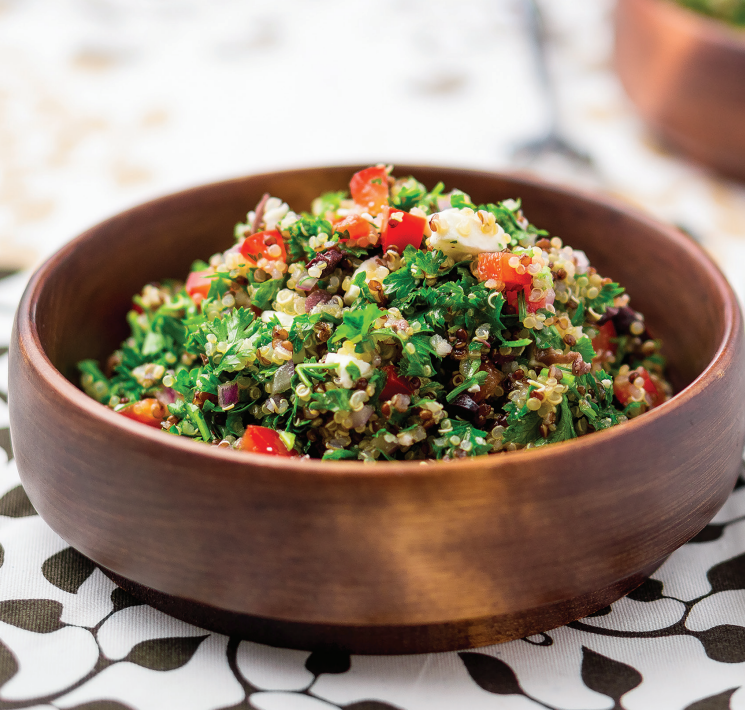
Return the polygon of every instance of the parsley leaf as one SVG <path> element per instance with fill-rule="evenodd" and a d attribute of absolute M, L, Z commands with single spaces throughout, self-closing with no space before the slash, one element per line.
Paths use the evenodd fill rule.
<path fill-rule="evenodd" d="M 226 294 L 230 287 L 231 281 L 227 274 L 222 274 L 217 273 L 211 278 L 211 282 L 207 298 L 215 300 L 220 299 Z"/>
<path fill-rule="evenodd" d="M 359 450 L 356 446 L 349 449 L 344 449 L 326 450 L 321 458 L 324 460 L 340 460 L 357 459 L 359 454 Z"/>
<path fill-rule="evenodd" d="M 445 187 L 443 182 L 440 182 L 417 203 L 417 206 L 426 211 L 431 213 L 439 210 L 438 198 L 442 195 Z"/>
<path fill-rule="evenodd" d="M 596 313 L 603 313 L 608 307 L 612 306 L 615 298 L 623 293 L 625 289 L 617 283 L 613 282 L 604 284 L 598 296 L 593 299 L 586 298 L 586 306 L 593 309 Z"/>
<path fill-rule="evenodd" d="M 314 326 L 318 323 L 321 318 L 321 314 L 315 314 L 311 315 L 307 313 L 295 316 L 292 326 L 289 333 L 289 339 L 293 346 L 295 352 L 300 352 L 304 346 L 309 336 L 314 330 Z"/>
<path fill-rule="evenodd" d="M 166 347 L 166 338 L 160 333 L 154 330 L 150 330 L 146 335 L 141 348 L 142 354 L 146 356 L 158 353 Z"/>
<path fill-rule="evenodd" d="M 426 305 L 434 307 L 439 306 L 449 306 L 455 309 L 467 308 L 466 296 L 462 286 L 456 282 L 450 282 L 446 281 L 436 286 L 423 288 L 417 292 L 417 299 Z"/>
<path fill-rule="evenodd" d="M 505 328 L 502 318 L 502 311 L 506 301 L 503 295 L 499 292 L 489 289 L 482 283 L 471 286 L 466 300 L 469 308 L 465 310 L 465 320 L 467 327 L 471 329 L 484 322 L 488 323 L 492 332 L 499 335 Z M 479 318 L 475 317 L 476 313 L 469 315 L 470 308 L 478 312 Z"/>
<path fill-rule="evenodd" d="M 584 304 L 581 300 L 578 306 L 576 309 L 574 314 L 571 318 L 571 322 L 573 326 L 579 326 L 583 324 L 585 315 L 585 308 Z"/>
<path fill-rule="evenodd" d="M 309 245 L 309 238 L 322 232 L 328 235 L 332 233 L 332 224 L 322 216 L 316 216 L 308 214 L 304 214 L 283 231 L 283 235 L 288 255 L 288 263 L 299 261 L 307 261 L 315 256 L 315 252 Z"/>
<path fill-rule="evenodd" d="M 401 374 L 409 376 L 428 377 L 432 376 L 433 370 L 431 356 L 436 353 L 430 342 L 430 336 L 426 334 L 418 333 L 403 341 Z"/>
<path fill-rule="evenodd" d="M 282 288 L 285 280 L 283 277 L 279 279 L 272 279 L 254 286 L 255 292 L 252 301 L 253 304 L 262 310 L 270 309 L 273 302 L 279 292 Z"/>
<path fill-rule="evenodd" d="M 404 211 L 408 211 L 427 196 L 427 191 L 424 185 L 412 177 L 409 177 L 402 181 L 397 181 L 391 191 L 389 200 L 391 207 Z"/>
<path fill-rule="evenodd" d="M 363 303 L 377 303 L 367 283 L 367 276 L 365 272 L 361 270 L 351 283 L 359 288 L 360 292 L 356 300 L 359 300 Z M 358 304 L 355 300 L 355 306 Z"/>
<path fill-rule="evenodd" d="M 504 409 L 508 414 L 507 419 L 508 425 L 503 434 L 502 440 L 506 443 L 513 443 L 525 445 L 532 442 L 537 438 L 541 424 L 541 420 L 537 413 L 524 407 L 519 411 L 513 401 L 505 405 Z"/>
<path fill-rule="evenodd" d="M 416 279 L 407 268 L 401 268 L 388 274 L 384 279 L 382 284 L 384 289 L 384 293 L 393 301 L 393 305 L 395 305 L 401 309 L 406 307 L 414 296 L 414 292 L 417 287 L 420 280 Z"/>
<path fill-rule="evenodd" d="M 441 265 L 447 260 L 447 255 L 440 250 L 426 251 L 420 250 L 408 244 L 404 251 L 404 261 L 407 267 L 411 270 L 412 274 L 415 278 L 436 278 L 447 273 L 450 269 L 440 271 Z"/>
<path fill-rule="evenodd" d="M 511 243 L 513 246 L 535 235 L 544 236 L 548 235 L 547 231 L 538 229 L 531 224 L 524 225 L 520 223 L 518 214 L 520 210 L 520 200 L 513 202 L 515 207 L 510 207 L 504 201 L 497 204 L 491 204 L 479 205 L 477 209 L 491 212 L 495 217 L 497 222 L 511 238 Z"/>
<path fill-rule="evenodd" d="M 450 195 L 450 201 L 451 207 L 460 209 L 465 208 L 476 209 L 476 207 L 468 195 L 460 190 L 453 190 Z"/>
<path fill-rule="evenodd" d="M 549 434 L 547 441 L 551 443 L 576 438 L 576 433 L 573 424 L 573 418 L 567 398 L 563 396 L 560 407 L 560 414 L 554 431 Z"/>
<path fill-rule="evenodd" d="M 572 348 L 572 349 L 580 353 L 585 363 L 591 363 L 596 354 L 590 338 L 586 336 L 581 337 Z"/>
<path fill-rule="evenodd" d="M 312 408 L 325 411 L 351 411 L 350 397 L 355 390 L 339 389 L 334 389 L 321 393 L 314 393 L 311 398 L 311 404 Z"/>
<path fill-rule="evenodd" d="M 446 275 L 455 265 L 441 271 L 441 267 L 448 257 L 440 251 L 424 251 L 407 244 L 403 257 L 401 268 L 388 274 L 383 281 L 384 291 L 391 301 L 390 305 L 397 307 L 402 311 L 410 307 L 415 298 L 422 296 L 423 301 L 431 305 L 443 304 L 447 297 L 443 291 L 442 299 L 436 295 L 441 288 L 450 289 L 451 293 L 458 290 L 462 294 L 462 287 L 446 282 L 427 288 L 426 292 L 422 293 L 417 292 L 423 279 L 433 279 Z"/>
<path fill-rule="evenodd" d="M 220 354 L 219 362 L 214 371 L 215 375 L 225 371 L 238 371 L 244 369 L 244 362 L 243 357 L 260 345 L 257 338 L 252 338 L 265 324 L 261 321 L 256 319 L 252 311 L 238 307 L 220 318 L 215 318 L 211 323 L 207 322 L 203 323 L 194 335 L 194 342 L 203 353 L 208 342 L 207 335 L 213 335 L 218 343 L 224 343 L 227 347 L 212 356 L 211 360 L 214 364 Z M 211 392 L 216 393 L 216 384 L 220 384 L 216 379 L 216 383 Z"/>
<path fill-rule="evenodd" d="M 329 342 L 335 343 L 346 339 L 353 343 L 359 342 L 366 336 L 372 325 L 384 312 L 373 303 L 369 303 L 364 309 L 351 310 L 343 312 L 343 323 L 336 330 Z"/>
<path fill-rule="evenodd" d="M 207 342 L 206 334 L 213 334 L 216 338 L 218 342 L 222 341 L 230 344 L 239 339 L 246 338 L 251 331 L 251 326 L 255 320 L 254 313 L 250 310 L 245 309 L 241 307 L 233 310 L 225 315 L 221 318 L 215 318 L 211 323 L 207 322 L 200 327 L 200 332 L 195 334 L 201 345 Z"/>
<path fill-rule="evenodd" d="M 157 313 L 153 323 L 153 329 L 161 333 L 172 341 L 177 347 L 183 347 L 190 333 L 190 329 L 185 325 L 179 317 L 163 314 L 162 312 L 167 307 L 163 306 Z"/>
<path fill-rule="evenodd" d="M 542 349 L 550 348 L 563 349 L 564 345 L 562 338 L 557 329 L 553 326 L 541 328 L 541 330 L 532 330 L 534 335 L 537 348 Z"/>
<path fill-rule="evenodd" d="M 448 420 L 453 428 L 445 430 L 440 429 L 441 438 L 437 438 L 432 441 L 432 447 L 437 459 L 448 458 L 454 458 L 462 456 L 464 452 L 469 456 L 476 456 L 488 453 L 492 447 L 486 441 L 486 432 L 479 430 L 468 422 L 457 420 Z"/>
<path fill-rule="evenodd" d="M 326 213 L 335 211 L 339 208 L 342 200 L 346 199 L 348 193 L 345 191 L 333 191 L 324 193 L 319 197 L 313 200 L 311 209 L 314 216 L 318 216 L 325 217 Z"/>

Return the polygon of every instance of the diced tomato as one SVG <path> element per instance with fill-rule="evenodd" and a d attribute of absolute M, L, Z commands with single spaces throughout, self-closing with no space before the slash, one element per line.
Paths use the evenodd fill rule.
<path fill-rule="evenodd" d="M 622 406 L 626 406 L 631 400 L 631 389 L 632 385 L 630 382 L 621 384 L 618 383 L 614 383 L 614 394 Z"/>
<path fill-rule="evenodd" d="M 398 248 L 399 253 L 403 253 L 406 246 L 411 245 L 418 249 L 420 249 L 426 224 L 426 217 L 415 215 L 391 208 L 385 218 L 382 233 L 382 245 L 384 252 L 391 246 Z"/>
<path fill-rule="evenodd" d="M 541 298 L 537 301 L 529 300 L 533 290 L 532 283 L 532 275 L 526 271 L 519 273 L 518 268 L 511 266 L 509 262 L 515 255 L 509 252 L 498 252 L 494 253 L 482 253 L 478 254 L 477 271 L 478 278 L 482 281 L 492 280 L 499 281 L 505 284 L 504 296 L 508 304 L 518 311 L 518 295 L 521 290 L 524 295 L 526 311 L 530 313 L 535 313 L 540 309 L 546 307 L 546 297 Z M 521 266 L 526 267 L 531 263 L 528 256 L 519 257 Z"/>
<path fill-rule="evenodd" d="M 255 425 L 248 425 L 241 440 L 240 449 L 250 452 L 267 454 L 284 457 L 296 457 L 300 455 L 293 450 L 289 450 L 280 436 L 275 430 L 266 427 Z"/>
<path fill-rule="evenodd" d="M 334 223 L 333 231 L 343 235 L 346 231 L 348 237 L 343 237 L 343 241 L 348 238 L 350 241 L 355 242 L 360 239 L 372 236 L 375 232 L 374 227 L 368 222 L 360 216 L 355 214 L 351 214 Z"/>
<path fill-rule="evenodd" d="M 546 307 L 546 298 L 545 296 L 536 301 L 531 301 L 530 296 L 533 290 L 532 285 L 527 285 L 523 287 L 525 295 L 526 310 L 531 313 L 536 313 L 540 309 Z"/>
<path fill-rule="evenodd" d="M 523 291 L 525 298 L 526 311 L 530 313 L 535 313 L 541 308 L 545 308 L 546 304 L 545 297 L 537 301 L 529 301 L 532 290 L 532 284 L 521 286 L 514 286 L 506 288 L 503 294 L 508 304 L 512 306 L 517 312 L 518 306 L 518 295 L 521 290 Z"/>
<path fill-rule="evenodd" d="M 660 391 L 645 368 L 640 367 L 636 368 L 644 382 L 644 390 L 651 396 L 652 402 L 651 407 L 654 408 L 665 401 L 664 393 Z M 631 389 L 634 384 L 631 381 L 621 384 L 614 383 L 614 394 L 622 406 L 626 406 L 631 400 Z"/>
<path fill-rule="evenodd" d="M 350 190 L 353 200 L 358 204 L 366 209 L 373 215 L 379 214 L 383 206 L 387 204 L 389 191 L 387 170 L 383 167 L 370 167 L 354 174 L 350 182 Z"/>
<path fill-rule="evenodd" d="M 502 293 L 508 304 L 510 306 L 517 312 L 518 306 L 518 294 L 521 289 L 505 289 Z"/>
<path fill-rule="evenodd" d="M 509 262 L 515 255 L 508 252 L 497 252 L 495 253 L 480 253 L 478 256 L 477 275 L 481 281 L 486 281 L 491 279 L 501 281 L 508 286 L 521 285 L 528 285 L 532 284 L 532 276 L 526 271 L 523 273 L 518 273 L 517 268 L 510 266 Z M 526 267 L 531 263 L 529 257 L 521 257 L 520 260 L 522 265 Z"/>
<path fill-rule="evenodd" d="M 592 345 L 596 355 L 595 360 L 602 362 L 608 361 L 610 355 L 614 356 L 617 351 L 617 343 L 612 340 L 618 336 L 614 325 L 613 320 L 609 320 L 599 327 L 597 336 L 592 339 Z"/>
<path fill-rule="evenodd" d="M 208 295 L 213 279 L 208 277 L 214 275 L 214 271 L 210 269 L 200 271 L 192 272 L 188 275 L 185 286 L 187 292 L 197 306 Z"/>
<path fill-rule="evenodd" d="M 654 408 L 665 401 L 665 395 L 657 386 L 652 379 L 650 374 L 644 369 L 644 390 L 651 395 L 652 401 L 651 407 Z"/>
<path fill-rule="evenodd" d="M 395 366 L 389 365 L 382 368 L 387 374 L 386 382 L 380 394 L 379 401 L 385 401 L 390 399 L 396 394 L 401 394 L 412 395 L 413 389 L 409 383 L 407 378 L 398 375 Z"/>
<path fill-rule="evenodd" d="M 256 233 L 245 238 L 240 248 L 240 252 L 247 260 L 248 266 L 255 266 L 257 261 L 263 257 L 272 260 L 278 260 L 286 262 L 286 251 L 283 238 L 278 230 L 270 230 Z M 270 248 L 276 245 L 279 247 L 279 251 L 276 255 L 269 253 Z M 272 252 L 277 252 L 273 248 Z"/>
<path fill-rule="evenodd" d="M 160 429 L 162 421 L 170 414 L 165 405 L 157 399 L 153 398 L 148 398 L 128 405 L 123 409 L 118 412 L 128 418 L 156 428 Z"/>

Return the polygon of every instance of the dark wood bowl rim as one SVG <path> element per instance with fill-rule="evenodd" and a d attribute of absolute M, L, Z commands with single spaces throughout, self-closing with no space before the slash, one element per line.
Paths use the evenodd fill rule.
<path fill-rule="evenodd" d="M 643 223 L 661 233 L 678 249 L 685 251 L 700 264 L 707 277 L 721 293 L 723 305 L 724 334 L 713 359 L 696 379 L 662 405 L 619 426 L 576 439 L 538 448 L 447 462 L 397 461 L 378 461 L 373 464 L 346 461 L 296 460 L 224 449 L 164 433 L 121 416 L 91 398 L 71 382 L 54 366 L 42 347 L 35 321 L 35 310 L 48 276 L 82 243 L 95 238 L 98 230 L 109 222 L 145 208 L 152 210 L 177 195 L 184 196 L 201 190 L 243 181 L 248 177 L 258 179 L 300 172 L 296 170 L 276 171 L 210 183 L 160 197 L 129 209 L 96 225 L 69 242 L 42 264 L 30 280 L 16 314 L 21 351 L 45 382 L 67 400 L 72 407 L 84 410 L 104 427 L 112 427 L 127 435 L 202 459 L 206 467 L 219 466 L 221 462 L 245 463 L 248 471 L 252 464 L 277 471 L 297 471 L 316 475 L 385 477 L 446 475 L 457 471 L 459 475 L 499 466 L 503 456 L 509 456 L 511 463 L 519 463 L 522 458 L 548 463 L 557 452 L 573 451 L 578 458 L 591 455 L 593 448 L 622 437 L 630 437 L 647 424 L 683 406 L 716 379 L 727 366 L 727 352 L 733 347 L 739 315 L 739 306 L 735 295 L 725 277 L 700 246 L 676 228 L 664 224 L 616 199 L 576 189 L 563 187 L 517 172 L 493 172 L 446 167 L 405 165 L 405 169 L 413 174 L 418 169 L 458 170 L 472 175 L 507 180 L 515 183 L 560 193 L 570 199 L 595 203 Z M 331 167 L 352 172 L 361 169 L 359 165 Z M 307 167 L 299 170 L 311 172 L 320 168 Z"/>
<path fill-rule="evenodd" d="M 699 13 L 672 0 L 642 0 L 650 5 L 657 5 L 663 8 L 673 17 L 677 15 L 676 19 L 687 22 L 689 29 L 697 34 L 700 40 L 709 44 L 719 45 L 732 51 L 739 52 L 745 52 L 745 28 L 740 29 L 723 20 Z"/>

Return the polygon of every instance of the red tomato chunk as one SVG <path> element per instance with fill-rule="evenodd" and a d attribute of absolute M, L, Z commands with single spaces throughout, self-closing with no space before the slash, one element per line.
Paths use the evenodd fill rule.
<path fill-rule="evenodd" d="M 293 450 L 288 450 L 284 442 L 276 431 L 266 427 L 255 425 L 248 425 L 246 429 L 241 441 L 240 448 L 245 451 L 257 453 L 267 454 L 284 457 L 295 457 L 299 455 Z"/>
<path fill-rule="evenodd" d="M 162 421 L 168 416 L 168 409 L 158 399 L 152 398 L 149 398 L 132 403 L 118 412 L 128 418 L 145 424 L 160 430 Z"/>
<path fill-rule="evenodd" d="M 279 230 L 271 230 L 256 233 L 247 237 L 241 246 L 240 253 L 247 259 L 247 263 L 251 266 L 255 266 L 257 261 L 262 258 L 266 258 L 269 260 L 277 260 L 286 261 L 286 251 L 283 239 Z M 272 248 L 276 245 L 278 249 Z"/>
<path fill-rule="evenodd" d="M 388 201 L 388 179 L 387 170 L 383 167 L 371 167 L 354 174 L 350 182 L 350 190 L 353 201 L 365 208 L 373 215 L 377 215 Z"/>
<path fill-rule="evenodd" d="M 504 282 L 507 286 L 520 285 L 528 285 L 532 284 L 532 276 L 526 271 L 519 273 L 516 267 L 510 266 L 509 261 L 516 255 L 506 252 L 498 252 L 496 253 L 482 253 L 478 255 L 478 261 L 477 270 L 478 276 L 481 281 L 494 280 Z M 522 257 L 521 263 L 525 268 L 531 261 L 526 257 Z"/>
<path fill-rule="evenodd" d="M 636 369 L 643 381 L 643 387 L 646 393 L 650 395 L 652 400 L 651 407 L 654 408 L 665 401 L 665 397 L 664 393 L 660 391 L 648 372 L 643 366 Z M 621 405 L 626 406 L 631 402 L 633 382 L 630 381 L 622 384 L 614 383 L 614 393 Z"/>
<path fill-rule="evenodd" d="M 374 236 L 375 232 L 374 227 L 359 215 L 353 214 L 345 217 L 334 224 L 333 231 L 342 235 L 342 241 L 348 239 L 355 241 L 362 238 Z"/>
<path fill-rule="evenodd" d="M 618 346 L 614 340 L 617 336 L 617 334 L 613 321 L 607 320 L 599 329 L 598 335 L 591 342 L 596 354 L 594 360 L 601 363 L 611 361 L 615 358 Z"/>
<path fill-rule="evenodd" d="M 384 252 L 391 246 L 395 247 L 402 254 L 407 245 L 420 249 L 426 224 L 426 217 L 412 214 L 394 209 L 390 209 L 388 216 L 384 223 L 382 234 L 382 245 Z"/>
<path fill-rule="evenodd" d="M 208 295 L 213 279 L 207 277 L 215 274 L 212 270 L 205 270 L 203 271 L 191 272 L 188 276 L 186 281 L 185 288 L 188 294 L 197 306 Z"/>
<path fill-rule="evenodd" d="M 413 389 L 409 383 L 407 378 L 399 376 L 394 365 L 388 365 L 383 368 L 387 375 L 386 383 L 381 392 L 380 397 L 381 402 L 391 399 L 396 394 L 401 394 L 412 395 Z"/>

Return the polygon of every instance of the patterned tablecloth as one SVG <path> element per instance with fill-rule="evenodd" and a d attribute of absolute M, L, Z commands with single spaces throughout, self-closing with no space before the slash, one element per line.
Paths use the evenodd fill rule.
<path fill-rule="evenodd" d="M 397 657 L 359 657 L 278 649 L 215 634 L 175 620 L 129 597 L 44 525 L 20 487 L 7 429 L 7 351 L 13 312 L 32 266 L 88 225 L 153 195 L 227 176 L 291 166 L 388 160 L 487 168 L 510 168 L 512 147 L 540 132 L 546 120 L 517 0 L 312 1 L 244 2 L 233 0 L 0 0 L 0 268 L 24 270 L 0 281 L 0 708 L 85 708 L 89 710 L 210 710 L 253 707 L 262 710 L 516 708 L 663 710 L 745 708 L 745 479 L 741 481 L 713 522 L 677 552 L 642 587 L 607 609 L 566 627 L 507 644 L 465 652 Z M 684 227 L 704 244 L 726 273 L 739 295 L 745 295 L 745 190 L 669 154 L 648 135 L 621 91 L 610 64 L 611 0 L 554 0 L 543 3 L 550 34 L 550 54 L 565 131 L 594 159 L 589 169 L 548 155 L 530 166 L 547 178 L 607 191 Z"/>

